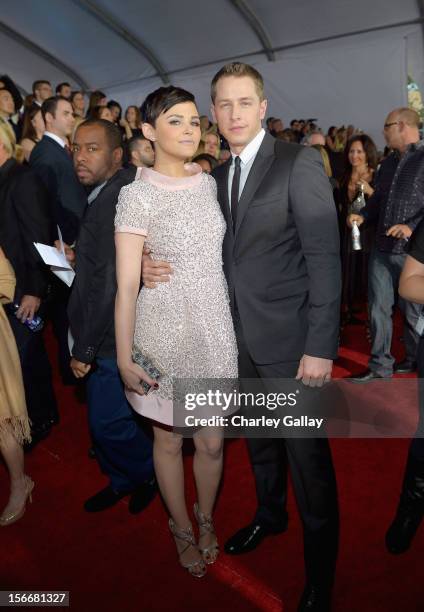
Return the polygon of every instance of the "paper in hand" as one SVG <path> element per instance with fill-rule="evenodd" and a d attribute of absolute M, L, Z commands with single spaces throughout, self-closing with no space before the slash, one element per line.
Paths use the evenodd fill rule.
<path fill-rule="evenodd" d="M 73 281 L 76 274 L 67 260 L 65 254 L 64 246 L 61 233 L 58 226 L 58 234 L 61 247 L 60 251 L 55 247 L 39 243 L 33 243 L 45 263 L 50 266 L 51 271 L 68 286 L 71 287 Z"/>

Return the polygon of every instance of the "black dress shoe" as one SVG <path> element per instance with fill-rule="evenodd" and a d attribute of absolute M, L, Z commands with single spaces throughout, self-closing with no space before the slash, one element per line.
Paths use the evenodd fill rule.
<path fill-rule="evenodd" d="M 85 511 L 90 513 L 99 512 L 107 509 L 117 504 L 120 500 L 128 495 L 128 492 L 117 492 L 112 489 L 112 487 L 108 486 L 100 491 L 96 494 L 88 499 L 84 504 Z"/>
<path fill-rule="evenodd" d="M 236 555 L 246 553 L 256 549 L 265 537 L 285 532 L 287 529 L 287 523 L 279 529 L 273 529 L 261 523 L 253 522 L 252 523 L 236 532 L 225 544 L 224 549 L 227 554 Z"/>
<path fill-rule="evenodd" d="M 416 532 L 423 518 L 423 511 L 415 509 L 416 508 L 401 505 L 398 510 L 394 519 L 386 534 L 385 541 L 387 550 L 392 554 L 401 554 L 405 552 L 409 549 Z"/>
<path fill-rule="evenodd" d="M 354 383 L 361 384 L 367 383 L 373 380 L 379 379 L 383 379 L 385 378 L 376 373 L 368 369 L 367 370 L 355 376 L 349 377 L 348 377 L 350 381 Z"/>
<path fill-rule="evenodd" d="M 297 612 L 331 612 L 331 591 L 328 589 L 321 589 L 312 585 L 306 585 L 300 601 Z"/>
<path fill-rule="evenodd" d="M 416 371 L 417 370 L 417 366 L 416 362 L 413 362 L 409 360 L 406 359 L 394 365 L 394 372 L 397 373 L 401 374 L 412 373 Z"/>
<path fill-rule="evenodd" d="M 135 514 L 139 513 L 147 507 L 156 495 L 158 490 L 157 485 L 155 478 L 153 478 L 149 481 L 147 481 L 137 488 L 131 495 L 129 502 L 129 511 L 131 514 Z"/>

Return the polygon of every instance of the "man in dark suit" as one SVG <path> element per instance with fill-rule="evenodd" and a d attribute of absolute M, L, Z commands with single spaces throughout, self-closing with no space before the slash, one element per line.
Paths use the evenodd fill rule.
<path fill-rule="evenodd" d="M 41 140 L 32 150 L 29 162 L 32 169 L 39 177 L 45 186 L 48 196 L 48 202 L 54 224 L 60 227 L 64 242 L 70 245 L 74 244 L 78 233 L 79 225 L 86 206 L 86 193 L 76 176 L 68 144 L 68 138 L 71 134 L 75 123 L 72 106 L 70 102 L 64 98 L 58 96 L 49 98 L 43 102 L 42 112 L 46 127 L 46 131 Z M 59 346 L 59 362 L 62 380 L 66 384 L 74 384 L 74 379 L 69 369 L 69 351 L 67 345 L 67 335 L 68 323 L 66 313 L 67 302 L 69 297 L 69 288 L 59 279 L 53 278 L 50 307 L 54 330 Z"/>
<path fill-rule="evenodd" d="M 73 166 L 68 145 L 68 138 L 72 133 L 75 122 L 71 103 L 58 95 L 43 101 L 42 112 L 46 127 L 46 130 L 40 142 L 32 150 L 29 162 L 34 171 L 41 179 L 45 185 L 49 195 L 49 202 L 53 217 L 61 230 L 64 241 L 70 245 L 74 244 L 78 231 L 79 223 L 83 215 L 86 204 L 86 196 L 85 191 L 77 179 Z"/>
<path fill-rule="evenodd" d="M 53 234 L 43 186 L 39 180 L 28 167 L 17 163 L 14 157 L 14 143 L 10 128 L 0 121 L 0 244 L 14 269 L 16 277 L 16 288 L 13 302 L 18 308 L 15 314 L 13 305 L 8 305 L 6 309 L 19 351 L 23 375 L 27 407 L 32 426 L 32 434 L 34 442 L 46 435 L 58 417 L 55 397 L 52 382 L 51 369 L 44 343 L 42 331 L 32 331 L 25 325 L 26 319 L 31 320 L 40 313 L 44 316 L 43 309 L 47 292 L 48 271 L 37 252 L 33 243 L 38 242 L 49 244 L 53 242 Z"/>
<path fill-rule="evenodd" d="M 267 103 L 264 98 L 262 76 L 253 68 L 238 62 L 223 67 L 212 80 L 212 110 L 220 131 L 230 144 L 231 158 L 213 172 L 218 188 L 218 197 L 228 226 L 222 250 L 239 352 L 239 375 L 241 379 L 301 379 L 306 386 L 320 386 L 331 378 L 332 360 L 337 356 L 340 295 L 341 286 L 337 219 L 331 191 L 320 157 L 315 150 L 275 140 L 262 129 L 261 122 L 265 115 Z M 256 483 L 258 506 L 253 521 L 234 535 L 227 543 L 225 549 L 228 554 L 237 554 L 253 550 L 265 536 L 287 529 L 286 495 L 287 463 L 291 470 L 292 479 L 304 529 L 304 550 L 307 582 L 298 610 L 329 611 L 338 547 L 338 509 L 336 483 L 328 439 L 310 438 L 248 439 L 248 447 Z M 146 262 L 143 277 L 144 282 L 167 280 L 171 268 L 162 262 Z"/>
<path fill-rule="evenodd" d="M 116 290 L 114 231 L 114 218 L 120 189 L 134 180 L 135 168 L 123 170 L 121 166 L 123 153 L 121 132 L 117 126 L 105 120 L 90 120 L 81 124 L 76 132 L 73 146 L 75 169 L 81 183 L 92 188 L 88 201 L 88 207 L 81 225 L 76 251 L 76 277 L 73 284 L 68 311 L 71 331 L 74 339 L 71 364 L 72 371 L 77 378 L 83 378 L 95 366 L 88 379 L 88 403 L 90 428 L 98 461 L 102 470 L 110 478 L 110 484 L 85 502 L 85 510 L 89 512 L 102 511 L 112 506 L 125 496 L 132 493 L 129 508 L 131 512 L 139 512 L 150 502 L 156 491 L 153 469 L 152 444 L 135 419 L 135 414 L 127 402 L 117 366 L 114 321 L 114 309 Z"/>

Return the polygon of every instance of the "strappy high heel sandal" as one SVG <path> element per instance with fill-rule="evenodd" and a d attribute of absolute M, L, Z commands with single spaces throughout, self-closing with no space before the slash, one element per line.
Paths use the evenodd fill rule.
<path fill-rule="evenodd" d="M 193 547 L 198 550 L 195 540 L 192 528 L 191 526 L 185 529 L 177 527 L 174 521 L 170 517 L 169 522 L 169 527 L 171 532 L 175 539 L 186 542 L 187 546 L 181 550 L 178 550 L 178 545 L 177 547 L 180 564 L 185 569 L 194 577 L 200 578 L 206 575 L 206 566 L 202 556 L 196 561 L 184 563 L 181 558 L 184 553 L 191 547 Z"/>
<path fill-rule="evenodd" d="M 194 512 L 199 528 L 199 539 L 206 534 L 213 534 L 214 538 L 214 542 L 207 547 L 201 548 L 199 545 L 199 549 L 206 564 L 213 564 L 217 559 L 219 552 L 219 547 L 213 523 L 212 516 L 200 512 L 198 504 L 194 503 Z"/>
<path fill-rule="evenodd" d="M 24 515 L 28 498 L 31 504 L 32 502 L 32 492 L 34 488 L 35 484 L 29 476 L 25 476 L 25 498 L 22 503 L 20 507 L 16 508 L 14 511 L 10 512 L 3 511 L 3 513 L 0 517 L 0 526 L 3 527 L 8 526 L 14 523 L 20 519 Z"/>

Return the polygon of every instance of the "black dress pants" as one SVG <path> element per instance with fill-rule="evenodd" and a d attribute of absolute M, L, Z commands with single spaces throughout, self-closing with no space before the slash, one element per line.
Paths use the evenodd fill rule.
<path fill-rule="evenodd" d="M 424 462 L 424 337 L 421 337 L 418 344 L 417 357 L 418 384 L 419 417 L 418 425 L 416 434 L 411 443 L 409 451 L 409 455 L 411 455 L 420 462 Z"/>
<path fill-rule="evenodd" d="M 51 284 L 51 289 L 47 305 L 47 316 L 51 319 L 54 334 L 58 344 L 58 360 L 61 377 L 63 384 L 76 385 L 78 381 L 74 376 L 70 367 L 71 356 L 69 351 L 68 340 L 68 336 L 69 322 L 67 312 L 68 303 L 71 290 L 68 286 L 59 279 L 52 275 Z"/>
<path fill-rule="evenodd" d="M 331 587 L 334 577 L 338 548 L 339 519 L 336 481 L 328 438 L 270 438 L 264 439 L 248 438 L 247 443 L 255 480 L 258 506 L 255 519 L 277 530 L 286 521 L 287 473 L 289 467 L 290 469 L 294 490 L 302 521 L 304 533 L 304 555 L 307 581 L 325 587 Z M 245 342 L 240 318 L 236 316 L 234 320 L 239 353 L 239 375 L 240 379 L 269 378 L 295 378 L 298 367 L 298 361 L 265 365 L 254 364 Z"/>
<path fill-rule="evenodd" d="M 13 315 L 8 312 L 8 318 L 17 344 L 21 365 L 28 413 L 31 423 L 32 432 L 49 429 L 52 421 L 58 421 L 58 414 L 56 400 L 52 380 L 52 372 L 44 342 L 43 331 L 34 332 L 30 330 Z"/>

